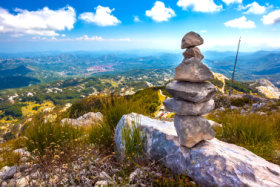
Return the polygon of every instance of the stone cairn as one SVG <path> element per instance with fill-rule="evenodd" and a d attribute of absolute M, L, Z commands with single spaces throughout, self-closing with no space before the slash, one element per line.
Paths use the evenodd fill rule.
<path fill-rule="evenodd" d="M 164 105 L 167 111 L 175 113 L 174 125 L 179 138 L 180 145 L 190 148 L 194 146 L 198 143 L 204 140 L 209 140 L 215 137 L 215 133 L 207 119 L 206 119 L 201 115 L 209 113 L 209 112 L 214 109 L 214 101 L 212 98 L 216 92 L 216 87 L 208 81 L 213 80 L 214 76 L 208 67 L 201 62 L 204 57 L 197 46 L 201 45 L 204 41 L 198 33 L 190 32 L 183 37 L 182 41 L 181 48 L 187 50 L 183 53 L 184 59 L 180 65 L 176 67 L 174 80 L 166 86 L 166 89 L 174 98 L 169 98 L 164 101 Z"/>

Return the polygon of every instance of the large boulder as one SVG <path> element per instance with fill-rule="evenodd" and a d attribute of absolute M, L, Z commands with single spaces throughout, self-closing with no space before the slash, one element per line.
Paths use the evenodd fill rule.
<path fill-rule="evenodd" d="M 85 127 L 92 125 L 101 123 L 103 121 L 103 117 L 102 113 L 98 112 L 97 113 L 91 112 L 89 112 L 80 117 L 76 119 L 66 118 L 62 119 L 61 122 L 63 124 L 70 124 L 74 126 L 87 126 Z"/>
<path fill-rule="evenodd" d="M 170 112 L 173 112 L 179 115 L 187 115 L 194 116 L 206 114 L 211 112 L 211 110 L 213 110 L 215 106 L 214 100 L 212 99 L 206 102 L 201 103 L 197 103 L 189 102 L 172 98 L 167 98 L 163 103 L 165 107 L 166 110 Z"/>
<path fill-rule="evenodd" d="M 189 176 L 198 183 L 204 186 L 233 186 L 231 187 L 248 186 L 260 187 L 262 186 L 273 187 L 280 186 L 280 167 L 267 161 L 262 158 L 243 148 L 236 145 L 223 142 L 215 138 L 211 140 L 204 141 L 191 148 L 180 146 L 176 131 L 172 122 L 162 121 L 153 119 L 133 113 L 123 116 L 117 126 L 115 134 L 115 139 L 116 147 L 119 153 L 123 154 L 124 147 L 121 140 L 121 127 L 124 125 L 131 125 L 136 118 L 141 121 L 141 131 L 145 137 L 144 140 L 144 152 L 153 159 L 159 161 L 175 173 L 180 174 L 185 174 Z"/>
<path fill-rule="evenodd" d="M 190 58 L 194 57 L 200 60 L 202 60 L 204 57 L 201 53 L 198 47 L 194 47 L 187 49 L 183 54 L 183 56 L 186 58 Z"/>
<path fill-rule="evenodd" d="M 188 59 L 184 59 L 182 63 L 177 66 L 175 70 L 175 75 L 174 79 L 177 80 L 181 81 L 198 82 L 210 81 L 214 79 L 214 77 L 212 73 L 209 68 L 198 59 L 193 57 L 193 58 Z"/>
<path fill-rule="evenodd" d="M 201 116 L 189 116 L 175 115 L 174 121 L 174 125 L 178 136 L 179 138 L 179 143 L 184 146 L 190 148 L 194 146 L 200 142 L 204 140 L 210 140 L 214 138 L 215 137 L 215 133 L 212 128 L 211 124 L 208 121 L 208 120 Z"/>
<path fill-rule="evenodd" d="M 217 88 L 212 84 L 208 82 L 197 83 L 189 82 L 175 81 L 173 81 L 166 85 L 166 91 L 170 93 L 174 98 L 188 101 L 198 103 L 207 101 L 211 98 L 213 97 L 217 90 Z"/>
<path fill-rule="evenodd" d="M 181 48 L 184 49 L 197 46 L 203 44 L 204 41 L 202 37 L 198 34 L 194 32 L 190 32 L 186 34 L 182 39 Z"/>

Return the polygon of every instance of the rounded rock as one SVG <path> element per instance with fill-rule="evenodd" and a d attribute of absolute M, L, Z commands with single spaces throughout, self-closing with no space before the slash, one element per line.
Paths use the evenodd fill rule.
<path fill-rule="evenodd" d="M 186 34 L 182 39 L 181 48 L 184 49 L 192 47 L 198 46 L 204 43 L 204 41 L 202 37 L 198 34 L 194 32 L 190 32 Z"/>

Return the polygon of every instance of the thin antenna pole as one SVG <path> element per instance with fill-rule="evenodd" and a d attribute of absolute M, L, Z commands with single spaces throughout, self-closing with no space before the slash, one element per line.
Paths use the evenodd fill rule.
<path fill-rule="evenodd" d="M 231 96 L 233 83 L 235 73 L 236 65 L 238 57 L 241 40 L 241 36 L 239 39 L 237 51 L 235 61 L 234 67 L 232 75 L 231 83 L 229 92 L 229 96 Z"/>

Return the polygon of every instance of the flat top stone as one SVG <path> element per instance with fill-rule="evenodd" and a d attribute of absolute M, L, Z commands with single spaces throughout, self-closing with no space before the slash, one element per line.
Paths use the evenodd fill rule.
<path fill-rule="evenodd" d="M 181 48 L 184 49 L 197 46 L 203 44 L 204 42 L 203 38 L 198 34 L 192 31 L 192 32 L 187 33 L 182 39 Z"/>
<path fill-rule="evenodd" d="M 208 82 L 195 83 L 191 82 L 181 81 L 175 81 L 177 80 L 170 82 L 166 87 L 166 91 L 170 93 L 174 98 L 178 98 L 179 99 L 197 103 L 203 102 L 207 101 L 213 97 L 217 90 L 217 89 L 212 83 Z"/>

